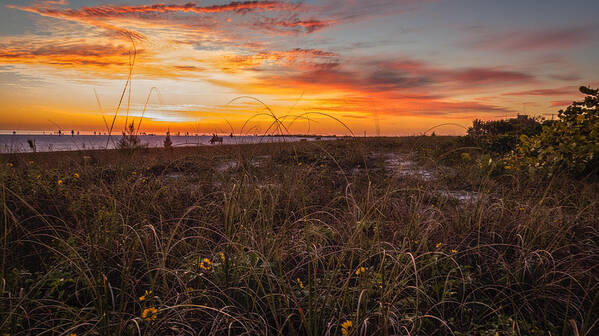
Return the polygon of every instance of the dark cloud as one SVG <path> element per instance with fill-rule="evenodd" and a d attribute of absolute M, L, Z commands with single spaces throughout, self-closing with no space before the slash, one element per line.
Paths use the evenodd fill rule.
<path fill-rule="evenodd" d="M 493 68 L 472 68 L 456 71 L 450 71 L 446 74 L 450 80 L 459 81 L 477 84 L 486 83 L 515 82 L 528 82 L 534 80 L 533 76 L 522 72 L 498 70 Z"/>

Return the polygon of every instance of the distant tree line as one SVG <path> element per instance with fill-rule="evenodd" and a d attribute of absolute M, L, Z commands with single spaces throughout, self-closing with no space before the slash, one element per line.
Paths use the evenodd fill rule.
<path fill-rule="evenodd" d="M 466 137 L 464 139 L 465 145 L 481 147 L 485 151 L 497 153 L 506 153 L 515 149 L 519 141 L 520 135 L 524 134 L 528 136 L 533 136 L 539 134 L 542 130 L 543 125 L 548 125 L 552 121 L 544 121 L 539 117 L 530 117 L 526 115 L 518 115 L 516 118 L 497 120 L 484 121 L 479 119 L 474 120 L 472 126 L 468 128 Z"/>

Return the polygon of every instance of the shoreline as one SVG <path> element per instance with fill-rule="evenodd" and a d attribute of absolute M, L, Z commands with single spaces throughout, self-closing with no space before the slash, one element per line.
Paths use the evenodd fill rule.
<path fill-rule="evenodd" d="M 212 144 L 206 143 L 201 143 L 197 144 L 193 143 L 173 144 L 172 150 L 186 150 L 202 148 L 217 148 L 243 146 L 260 146 L 276 144 L 287 144 L 326 141 L 334 140 L 339 141 L 392 141 L 401 140 L 420 139 L 424 136 L 401 136 L 393 137 L 389 136 L 373 137 L 330 137 L 315 137 L 309 140 L 303 140 L 303 138 L 296 137 L 294 141 L 281 141 L 259 142 L 235 143 Z M 10 152 L 0 151 L 0 156 L 46 154 L 57 153 L 87 153 L 89 154 L 105 152 L 113 152 L 130 151 L 126 149 L 110 148 L 95 148 L 93 149 L 85 148 L 80 149 L 62 150 L 56 150 L 50 151 L 46 150 L 32 151 L 20 151 Z M 162 146 L 146 146 L 135 149 L 136 152 L 153 151 L 158 151 L 166 149 Z M 435 136 L 440 139 L 446 139 L 459 138 L 459 136 L 447 135 L 449 136 Z"/>

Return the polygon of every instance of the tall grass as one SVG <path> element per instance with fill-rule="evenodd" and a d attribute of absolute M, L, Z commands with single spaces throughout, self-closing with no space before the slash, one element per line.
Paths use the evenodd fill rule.
<path fill-rule="evenodd" d="M 345 330 L 355 335 L 591 335 L 598 333 L 599 263 L 598 185 L 594 182 L 572 180 L 556 176 L 550 181 L 538 181 L 514 172 L 492 175 L 480 168 L 477 150 L 465 160 L 456 138 L 440 137 L 385 139 L 357 139 L 315 142 L 141 150 L 130 152 L 106 151 L 7 155 L 0 157 L 0 202 L 2 206 L 0 332 L 15 335 L 39 334 L 210 335 L 230 334 L 339 335 Z M 435 176 L 430 181 L 415 175 L 394 173 L 384 160 L 387 154 L 416 161 Z M 447 192 L 465 190 L 478 195 L 471 201 L 460 201 Z M 340 327 L 346 321 L 353 322 L 349 330 Z M 92 163 L 81 156 L 93 156 Z"/>

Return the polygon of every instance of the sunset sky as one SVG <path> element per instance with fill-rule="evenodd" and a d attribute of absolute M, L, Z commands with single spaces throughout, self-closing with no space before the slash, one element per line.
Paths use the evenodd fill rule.
<path fill-rule="evenodd" d="M 527 0 L 378 0 L 266 1 L 173 1 L 0 0 L 0 130 L 58 130 L 104 131 L 113 118 L 128 77 L 133 43 L 137 51 L 132 73 L 131 102 L 126 91 L 114 129 L 122 130 L 129 105 L 129 118 L 139 118 L 152 87 L 141 129 L 148 132 L 176 131 L 202 133 L 240 131 L 246 120 L 245 133 L 264 133 L 273 119 L 262 104 L 250 98 L 232 99 L 247 95 L 264 102 L 292 133 L 348 134 L 339 119 L 358 135 L 414 135 L 440 124 L 449 123 L 467 126 L 473 118 L 498 119 L 522 113 L 548 116 L 581 97 L 576 88 L 581 85 L 599 86 L 599 1 Z M 453 124 L 436 129 L 439 134 L 461 134 L 465 130 Z"/>

